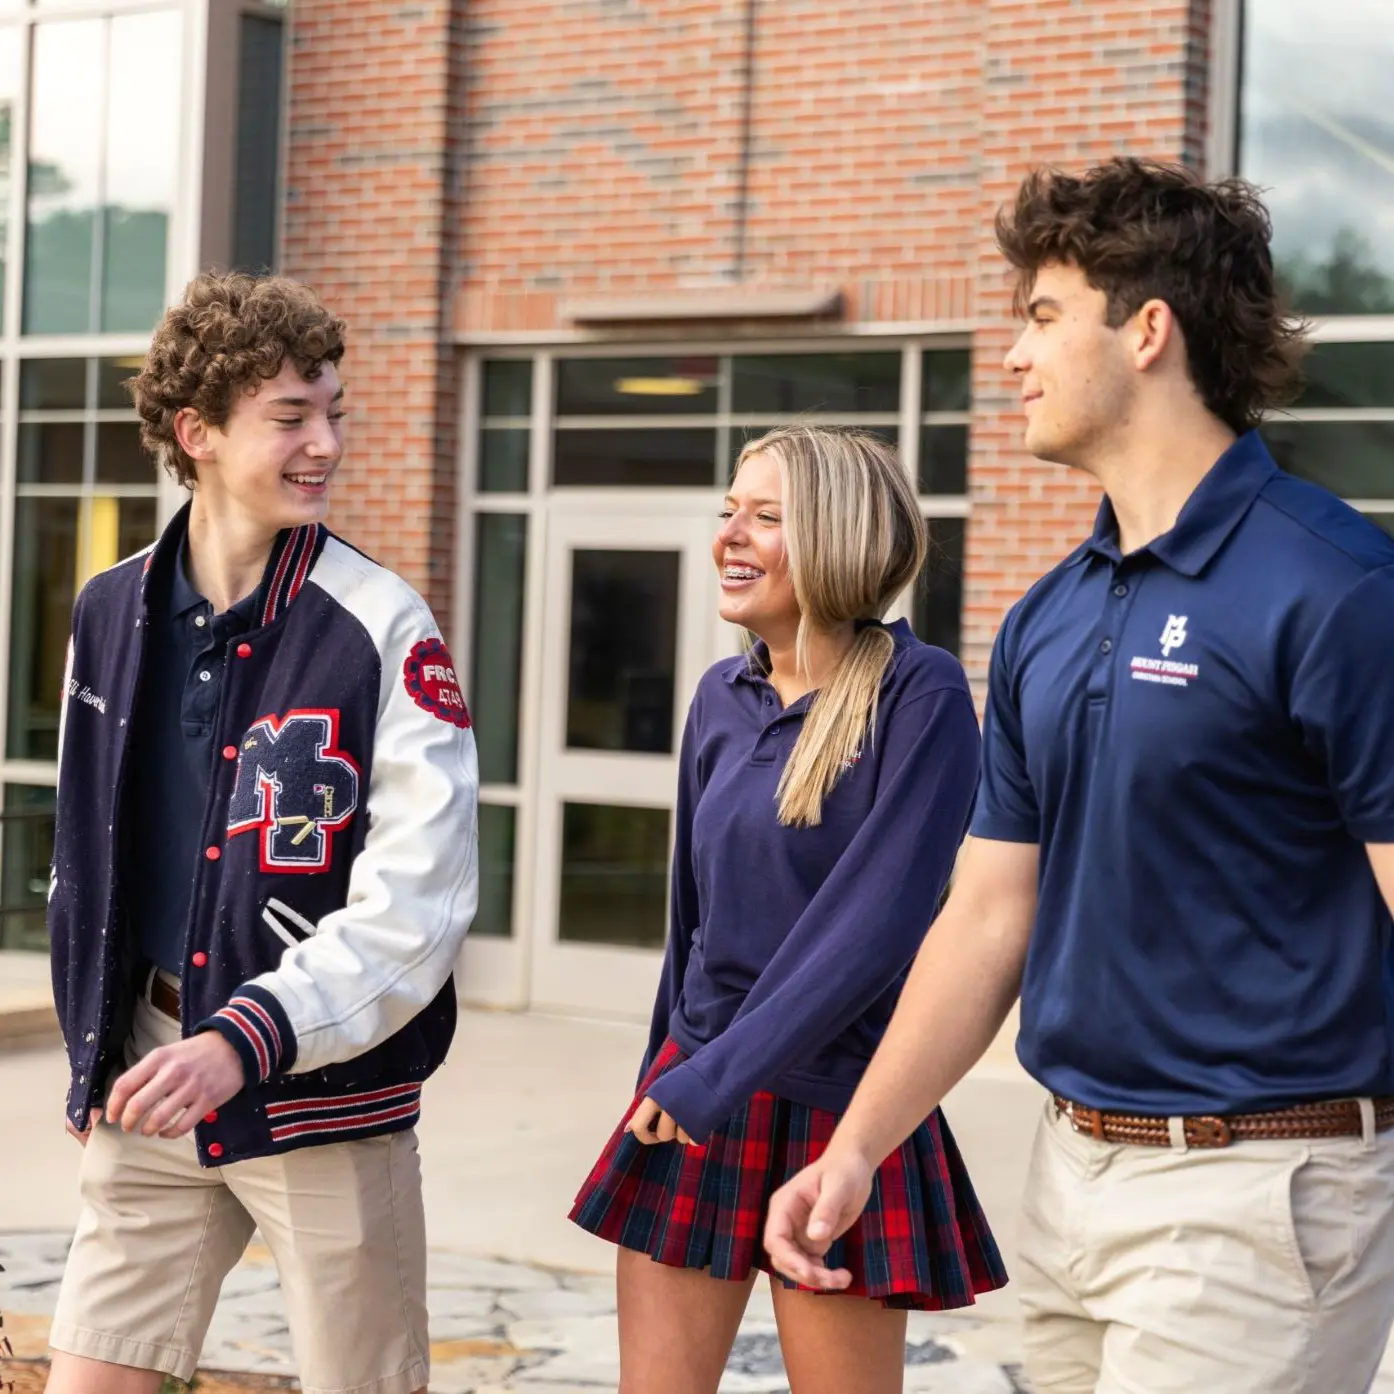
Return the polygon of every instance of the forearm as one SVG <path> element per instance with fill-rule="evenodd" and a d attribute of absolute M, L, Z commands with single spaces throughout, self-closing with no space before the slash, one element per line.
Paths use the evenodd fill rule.
<path fill-rule="evenodd" d="M 952 900 L 921 948 L 886 1034 L 834 1138 L 833 1146 L 856 1149 L 874 1168 L 910 1135 L 988 1049 L 1018 996 L 1029 930 L 1022 934 L 1020 919 L 993 926 L 975 922 L 971 913 L 955 910 Z"/>

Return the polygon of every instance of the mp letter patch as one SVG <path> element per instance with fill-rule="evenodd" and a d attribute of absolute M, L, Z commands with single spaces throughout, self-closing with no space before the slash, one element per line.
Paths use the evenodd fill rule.
<path fill-rule="evenodd" d="M 403 671 L 406 690 L 418 706 L 444 721 L 468 729 L 472 723 L 449 651 L 441 639 L 434 638 L 417 643 L 408 654 Z"/>
<path fill-rule="evenodd" d="M 260 830 L 261 869 L 266 872 L 314 873 L 326 871 L 332 862 L 332 835 L 346 827 L 358 809 L 360 771 L 353 758 L 338 749 L 339 710 L 293 710 L 281 718 L 267 716 L 253 725 L 242 739 L 236 781 L 229 809 L 228 837 Z"/>

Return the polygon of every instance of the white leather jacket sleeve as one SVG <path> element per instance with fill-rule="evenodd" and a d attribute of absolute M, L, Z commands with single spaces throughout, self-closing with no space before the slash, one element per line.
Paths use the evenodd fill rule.
<path fill-rule="evenodd" d="M 441 637 L 427 606 L 405 583 L 333 540 L 310 578 L 335 595 L 368 629 L 382 659 L 377 725 L 367 797 L 368 828 L 365 844 L 352 865 L 346 906 L 325 916 L 314 935 L 286 951 L 278 968 L 251 981 L 274 995 L 289 1019 L 297 1044 L 290 1073 L 306 1072 L 358 1056 L 392 1036 L 435 998 L 454 968 L 477 904 L 477 764 L 473 730 L 421 705 L 403 680 L 404 660 Z M 458 694 L 453 672 L 448 686 Z"/>

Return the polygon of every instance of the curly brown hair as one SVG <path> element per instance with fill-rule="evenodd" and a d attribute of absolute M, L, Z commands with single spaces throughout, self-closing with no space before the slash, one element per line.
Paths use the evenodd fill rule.
<path fill-rule="evenodd" d="M 222 427 L 241 393 L 277 376 L 288 359 L 308 382 L 318 378 L 326 363 L 337 366 L 345 353 L 344 322 L 330 314 L 310 288 L 287 277 L 205 272 L 190 282 L 181 301 L 167 310 L 155 331 L 142 371 L 126 383 L 140 417 L 142 445 L 184 486 L 196 483 L 195 466 L 178 444 L 173 424 L 180 411 L 192 407 L 207 424 Z"/>
<path fill-rule="evenodd" d="M 1049 263 L 1076 266 L 1107 299 L 1107 324 L 1118 328 L 1150 299 L 1163 300 L 1171 309 L 1183 333 L 1191 378 L 1207 409 L 1237 433 L 1258 425 L 1266 413 L 1294 399 L 1302 384 L 1300 368 L 1307 325 L 1291 315 L 1276 286 L 1271 248 L 1272 222 L 1256 188 L 1237 177 L 1208 183 L 1184 167 L 1121 156 L 1077 176 L 1049 168 L 1037 169 L 1023 181 L 1013 205 L 997 213 L 997 244 L 1017 273 L 1016 310 L 1023 314 L 1039 271 Z"/>

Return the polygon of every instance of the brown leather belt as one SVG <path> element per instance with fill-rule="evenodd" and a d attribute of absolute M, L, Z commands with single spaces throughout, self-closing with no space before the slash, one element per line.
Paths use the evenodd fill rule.
<path fill-rule="evenodd" d="M 147 999 L 154 1008 L 177 1022 L 181 1022 L 180 995 L 179 988 L 171 985 L 154 969 L 150 967 L 146 993 Z"/>
<path fill-rule="evenodd" d="M 1217 1116 L 1191 1116 L 1180 1119 L 1186 1144 L 1193 1148 L 1222 1148 L 1239 1141 L 1355 1137 L 1363 1136 L 1362 1112 L 1358 1100 L 1346 1099 L 1302 1104 L 1270 1112 Z M 1172 1145 L 1170 1121 L 1164 1117 L 1105 1112 L 1053 1095 L 1056 1113 L 1067 1117 L 1076 1132 L 1110 1143 L 1165 1147 Z M 1382 1132 L 1394 1126 L 1394 1096 L 1373 1099 L 1375 1131 Z"/>

